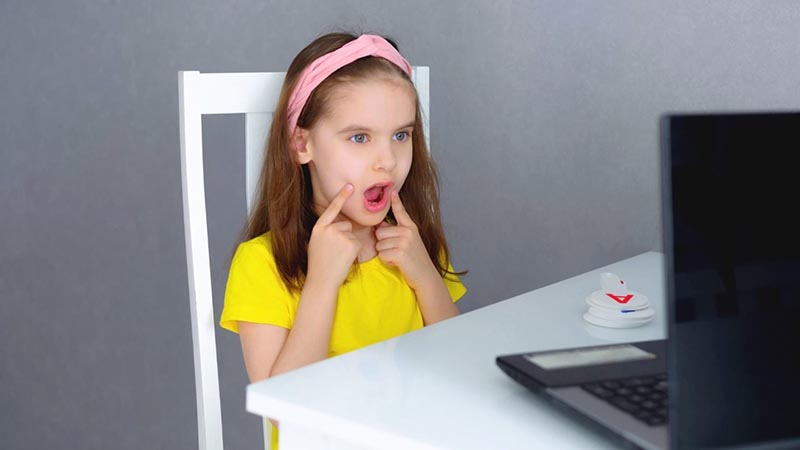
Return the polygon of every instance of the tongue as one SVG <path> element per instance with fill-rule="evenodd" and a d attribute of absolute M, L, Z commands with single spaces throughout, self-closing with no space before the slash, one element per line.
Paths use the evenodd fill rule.
<path fill-rule="evenodd" d="M 381 187 L 377 186 L 366 190 L 364 194 L 364 195 L 367 200 L 371 202 L 375 202 L 381 197 L 382 189 Z"/>

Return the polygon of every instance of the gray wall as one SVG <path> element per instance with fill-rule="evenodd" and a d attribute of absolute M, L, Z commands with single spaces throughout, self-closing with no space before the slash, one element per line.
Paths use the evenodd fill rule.
<path fill-rule="evenodd" d="M 464 280 L 470 291 L 459 305 L 469 311 L 625 257 L 660 248 L 657 117 L 668 110 L 800 109 L 799 3 L 792 1 L 454 1 L 235 1 L 42 2 L 3 0 L 0 4 L 0 409 L 0 447 L 7 449 L 187 449 L 196 447 L 195 402 L 181 203 L 176 71 L 283 71 L 295 53 L 317 35 L 341 26 L 385 33 L 395 38 L 412 64 L 431 66 L 432 151 L 441 171 L 443 216 L 456 268 L 472 270 Z M 242 118 L 217 117 L 206 120 L 207 181 L 214 289 L 220 300 L 234 239 L 244 219 Z M 259 448 L 259 420 L 244 412 L 245 375 L 237 336 L 221 331 L 218 336 L 227 448 Z"/>

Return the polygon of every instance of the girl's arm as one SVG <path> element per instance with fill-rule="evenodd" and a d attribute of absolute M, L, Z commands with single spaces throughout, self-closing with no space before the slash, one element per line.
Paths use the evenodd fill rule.
<path fill-rule="evenodd" d="M 239 321 L 238 326 L 244 361 L 248 377 L 251 383 L 269 378 L 274 364 L 287 338 L 289 330 L 279 326 Z"/>
<path fill-rule="evenodd" d="M 391 196 L 391 207 L 398 225 L 392 226 L 383 221 L 376 230 L 375 235 L 378 240 L 376 247 L 380 257 L 385 263 L 399 267 L 406 281 L 415 292 L 425 326 L 460 314 L 452 300 L 443 279 L 431 260 L 419 234 L 417 227 L 405 209 L 397 191 L 392 191 Z"/>
<path fill-rule="evenodd" d="M 275 325 L 239 322 L 239 331 L 247 373 L 251 383 L 257 382 L 288 371 L 322 360 L 327 357 L 338 286 L 328 289 L 307 282 L 304 286 L 293 326 L 291 330 Z M 273 426 L 279 427 L 278 421 L 269 419 Z"/>
<path fill-rule="evenodd" d="M 250 382 L 252 383 L 269 378 L 273 366 L 278 354 L 287 338 L 289 331 L 285 328 L 273 325 L 239 321 L 238 324 L 245 365 Z M 277 420 L 269 419 L 273 426 L 277 428 L 279 424 Z"/>
<path fill-rule="evenodd" d="M 239 322 L 239 330 L 246 370 L 251 383 L 319 361 L 327 357 L 338 288 L 326 289 L 320 286 L 306 283 L 302 293 L 294 323 L 291 330 L 279 326 L 246 322 Z"/>
<path fill-rule="evenodd" d="M 352 185 L 346 184 L 319 217 L 312 231 L 308 248 L 308 271 L 303 287 L 293 325 L 275 358 L 269 376 L 280 374 L 324 359 L 328 356 L 333 319 L 337 302 L 338 292 L 361 248 L 361 243 L 352 232 L 352 224 L 347 220 L 336 222 L 343 206 L 354 190 Z"/>
<path fill-rule="evenodd" d="M 453 302 L 446 286 L 441 276 L 432 263 L 430 263 L 429 274 L 414 289 L 423 319 L 425 326 L 459 315 L 459 311 L 457 307 Z"/>
<path fill-rule="evenodd" d="M 313 283 L 313 280 L 308 280 L 303 287 L 293 327 L 288 333 L 274 361 L 269 376 L 274 376 L 325 359 L 328 355 L 330 343 L 330 338 L 338 291 L 338 285 L 328 285 Z"/>

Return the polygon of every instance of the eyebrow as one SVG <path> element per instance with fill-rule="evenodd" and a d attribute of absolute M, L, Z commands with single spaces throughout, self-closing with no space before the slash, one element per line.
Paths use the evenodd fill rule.
<path fill-rule="evenodd" d="M 340 130 L 337 134 L 341 134 L 353 132 L 358 131 L 364 131 L 369 132 L 373 130 L 368 127 L 356 124 L 352 124 Z M 406 128 L 415 127 L 415 120 L 397 128 L 397 130 L 401 130 Z"/>

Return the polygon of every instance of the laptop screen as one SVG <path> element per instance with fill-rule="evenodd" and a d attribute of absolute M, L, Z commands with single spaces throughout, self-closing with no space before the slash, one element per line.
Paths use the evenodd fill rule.
<path fill-rule="evenodd" d="M 661 122 L 664 151 L 664 228 L 670 322 L 669 367 L 672 395 L 670 413 L 671 438 L 674 448 L 689 449 L 728 446 L 800 438 L 800 168 L 795 162 L 800 152 L 800 114 L 778 113 L 743 114 L 669 115 Z"/>

